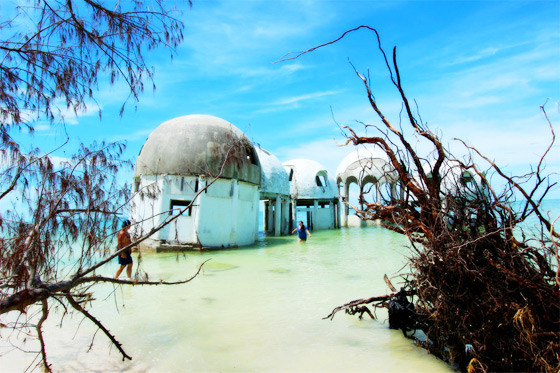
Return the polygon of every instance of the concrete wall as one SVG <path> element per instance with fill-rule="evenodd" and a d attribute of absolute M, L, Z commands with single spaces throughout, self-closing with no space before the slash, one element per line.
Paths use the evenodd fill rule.
<path fill-rule="evenodd" d="M 298 221 L 302 218 L 301 213 L 305 214 L 306 219 L 302 219 L 311 230 L 334 229 L 338 228 L 337 223 L 338 220 L 337 213 L 338 208 L 334 206 L 338 204 L 338 200 L 300 200 L 295 202 L 292 201 L 292 210 L 296 204 L 296 212 L 292 217 L 292 225 L 295 227 Z"/>
<path fill-rule="evenodd" d="M 351 215 L 348 215 L 348 218 L 346 226 L 351 227 L 362 227 L 377 226 L 380 224 L 379 220 L 364 220 L 360 219 L 357 215 L 353 214 L 349 214 Z"/>
<path fill-rule="evenodd" d="M 258 211 L 259 187 L 253 184 L 232 179 L 219 179 L 197 198 L 189 212 L 187 211 L 176 220 L 151 236 L 142 246 L 156 249 L 163 243 L 174 245 L 185 245 L 216 247 L 228 247 L 252 244 L 256 239 L 258 231 Z M 181 209 L 181 200 L 185 204 L 193 199 L 196 193 L 206 185 L 207 180 L 203 177 L 167 175 L 159 176 L 141 176 L 138 189 L 146 194 L 142 197 L 138 192 L 134 197 L 131 212 L 131 219 L 139 224 L 134 228 L 137 234 L 148 232 L 168 217 L 172 201 L 177 205 L 174 209 Z M 156 198 L 150 198 L 147 194 L 152 194 Z"/>
<path fill-rule="evenodd" d="M 199 213 L 197 222 L 199 242 L 204 246 L 213 247 L 226 247 L 248 245 L 255 242 L 258 231 L 258 212 L 259 190 L 258 186 L 248 183 L 225 179 L 216 181 L 201 198 Z"/>
<path fill-rule="evenodd" d="M 324 208 L 319 208 L 315 210 L 317 215 L 314 219 L 314 229 L 335 229 L 335 223 L 334 208 L 331 204 Z"/>

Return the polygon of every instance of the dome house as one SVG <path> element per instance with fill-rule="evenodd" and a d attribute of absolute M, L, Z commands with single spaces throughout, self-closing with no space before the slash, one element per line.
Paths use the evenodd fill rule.
<path fill-rule="evenodd" d="M 136 224 L 136 234 L 146 233 L 163 222 L 171 215 L 182 214 L 175 221 L 150 236 L 142 245 L 156 250 L 175 249 L 183 247 L 203 248 L 228 247 L 252 244 L 255 240 L 258 232 L 258 208 L 261 179 L 261 169 L 255 149 L 244 133 L 227 121 L 210 115 L 188 115 L 169 120 L 160 125 L 149 135 L 138 156 L 135 164 L 131 218 Z M 192 207 L 183 211 L 192 201 Z"/>

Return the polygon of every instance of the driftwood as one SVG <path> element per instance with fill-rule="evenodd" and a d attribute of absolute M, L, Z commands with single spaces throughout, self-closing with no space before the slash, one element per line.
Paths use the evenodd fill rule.
<path fill-rule="evenodd" d="M 346 314 L 354 315 L 358 313 L 361 320 L 365 312 L 373 319 L 377 319 L 369 309 L 367 305 L 371 305 L 374 309 L 381 308 L 386 308 L 389 313 L 389 327 L 393 329 L 401 329 L 405 335 L 407 331 L 415 329 L 416 325 L 415 319 L 416 315 L 412 304 L 407 297 L 412 297 L 417 293 L 413 290 L 406 290 L 403 288 L 398 292 L 385 274 L 384 279 L 388 287 L 394 292 L 389 294 L 367 298 L 355 300 L 335 308 L 330 314 L 323 318 L 332 320 L 337 312 L 344 310 Z"/>

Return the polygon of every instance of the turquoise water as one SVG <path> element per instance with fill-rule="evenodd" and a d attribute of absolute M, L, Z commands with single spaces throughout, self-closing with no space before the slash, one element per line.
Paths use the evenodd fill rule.
<path fill-rule="evenodd" d="M 250 248 L 180 255 L 170 254 L 144 254 L 143 267 L 152 279 L 174 280 L 190 276 L 204 260 L 211 258 L 199 276 L 185 285 L 161 287 L 98 287 L 91 312 L 104 322 L 134 360 L 122 362 L 117 351 L 109 348 L 106 339 L 99 332 L 91 351 L 87 353 L 93 328 L 88 321 L 81 322 L 81 317 L 66 318 L 61 329 L 52 321 L 47 327 L 48 355 L 56 371 L 139 371 L 162 372 L 189 371 L 193 372 L 334 371 L 433 372 L 451 370 L 446 365 L 405 339 L 400 331 L 388 329 L 385 312 L 378 312 L 378 320 L 360 319 L 339 312 L 332 321 L 322 319 L 335 307 L 355 299 L 388 293 L 383 277 L 385 273 L 390 277 L 399 272 L 405 263 L 406 239 L 382 228 L 372 227 L 314 232 L 308 243 L 298 243 L 295 236 L 262 239 Z M 31 356 L 12 351 L 0 358 L 1 371 L 21 371 L 31 360 Z M 106 270 L 111 276 L 116 269 L 116 263 Z M 2 334 L 4 345 L 6 333 L 5 328 Z"/>
<path fill-rule="evenodd" d="M 323 320 L 335 307 L 356 299 L 389 293 L 383 278 L 386 273 L 399 287 L 398 272 L 406 272 L 407 239 L 380 227 L 369 227 L 313 232 L 309 242 L 298 243 L 296 237 L 261 237 L 255 245 L 239 249 L 181 254 L 144 254 L 142 267 L 152 279 L 177 280 L 191 276 L 203 261 L 210 259 L 199 276 L 189 283 L 178 286 L 141 287 L 97 286 L 91 310 L 117 337 L 134 360 L 122 362 L 118 353 L 99 332 L 92 347 L 88 353 L 94 328 L 80 317 L 65 318 L 61 328 L 56 321 L 60 318 L 52 314 L 46 326 L 49 359 L 55 371 L 206 372 L 346 372 L 355 371 L 406 372 L 449 372 L 450 368 L 404 338 L 401 332 L 388 329 L 385 312 L 377 311 L 378 320 L 360 319 L 339 312 L 333 320 Z M 20 372 L 32 363 L 33 356 L 10 348 L 10 341 L 20 341 L 26 336 L 10 334 L 6 328 L 0 328 L 0 372 Z M 558 214 L 560 203 L 557 199 L 546 203 L 552 214 Z M 118 265 L 114 263 L 105 269 L 105 275 L 112 276 Z M 27 344 L 27 350 L 37 350 L 37 345 Z M 139 260 L 134 253 L 135 269 Z"/>

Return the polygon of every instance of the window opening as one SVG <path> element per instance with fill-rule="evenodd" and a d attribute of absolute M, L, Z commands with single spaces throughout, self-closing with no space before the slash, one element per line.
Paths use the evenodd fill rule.
<path fill-rule="evenodd" d="M 324 174 L 319 174 L 317 175 L 316 176 L 316 185 L 320 187 L 325 187 L 327 186 L 327 182 L 326 177 Z"/>
<path fill-rule="evenodd" d="M 171 200 L 170 203 L 170 215 L 179 215 L 181 211 L 191 203 L 191 201 L 179 200 Z M 187 216 L 191 216 L 192 214 L 192 208 L 193 207 L 189 208 L 184 212 L 180 215 Z"/>

